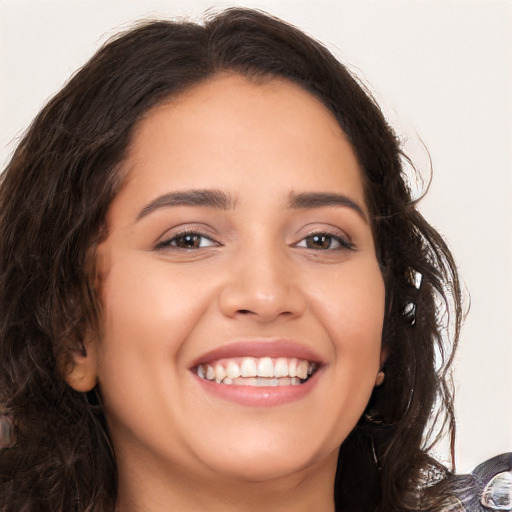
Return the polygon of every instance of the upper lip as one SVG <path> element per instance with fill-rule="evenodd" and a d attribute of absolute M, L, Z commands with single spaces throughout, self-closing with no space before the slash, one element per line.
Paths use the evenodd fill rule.
<path fill-rule="evenodd" d="M 299 359 L 317 363 L 319 365 L 323 364 L 322 359 L 314 350 L 309 347 L 295 341 L 283 339 L 273 339 L 271 340 L 262 340 L 236 341 L 213 349 L 201 355 L 194 360 L 191 366 L 193 368 L 201 364 L 207 363 L 215 360 L 242 357 L 252 357 L 256 358 L 269 357 L 277 358 L 282 357 L 286 357 Z"/>

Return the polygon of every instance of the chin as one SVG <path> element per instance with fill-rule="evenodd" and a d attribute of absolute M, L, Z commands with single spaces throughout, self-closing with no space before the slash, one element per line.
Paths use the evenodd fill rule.
<path fill-rule="evenodd" d="M 318 464 L 336 464 L 339 448 L 339 444 L 321 443 L 316 438 L 315 443 L 305 443 L 302 435 L 295 435 L 288 431 L 282 438 L 267 436 L 261 434 L 256 438 L 249 439 L 245 436 L 240 436 L 235 442 L 207 454 L 202 461 L 217 475 L 223 475 L 231 480 L 250 482 L 267 482 L 271 480 L 277 480 L 299 474 Z"/>

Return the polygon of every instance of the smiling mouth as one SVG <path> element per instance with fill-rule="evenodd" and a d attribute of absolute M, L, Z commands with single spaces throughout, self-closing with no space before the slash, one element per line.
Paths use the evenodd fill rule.
<path fill-rule="evenodd" d="M 318 369 L 317 363 L 302 359 L 282 357 L 278 358 L 264 357 L 260 358 L 248 357 L 236 358 L 223 359 L 213 362 L 199 364 L 195 369 L 196 374 L 201 378 L 218 384 L 248 386 L 256 387 L 297 386 L 305 383 Z"/>

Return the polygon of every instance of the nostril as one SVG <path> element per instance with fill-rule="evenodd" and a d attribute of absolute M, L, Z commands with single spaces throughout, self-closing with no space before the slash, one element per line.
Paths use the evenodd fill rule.
<path fill-rule="evenodd" d="M 247 309 L 241 309 L 243 310 L 239 310 L 238 312 L 245 315 L 245 314 L 249 314 L 253 312 Z"/>

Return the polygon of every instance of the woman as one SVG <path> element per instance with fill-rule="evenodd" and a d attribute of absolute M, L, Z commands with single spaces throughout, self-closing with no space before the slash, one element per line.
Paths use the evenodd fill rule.
<path fill-rule="evenodd" d="M 339 510 L 442 510 L 456 505 L 447 470 L 428 456 L 424 441 L 435 404 L 443 404 L 436 420 L 453 432 L 452 401 L 445 378 L 452 352 L 441 344 L 442 316 L 439 300 L 450 310 L 455 345 L 460 327 L 460 288 L 453 260 L 442 238 L 418 213 L 405 183 L 398 140 L 371 99 L 328 51 L 293 27 L 255 11 L 234 9 L 212 18 L 204 24 L 154 22 L 139 26 L 107 44 L 41 112 L 18 147 L 4 175 L 1 191 L 2 411 L 18 428 L 18 442 L 0 455 L 5 510 L 241 510 Z M 441 370 L 435 366 L 438 349 L 446 356 Z"/>

